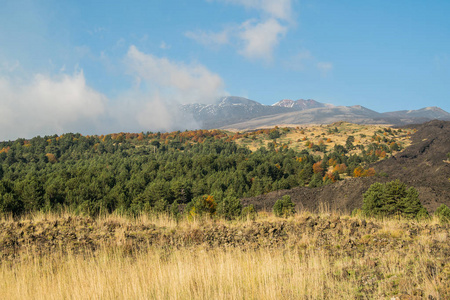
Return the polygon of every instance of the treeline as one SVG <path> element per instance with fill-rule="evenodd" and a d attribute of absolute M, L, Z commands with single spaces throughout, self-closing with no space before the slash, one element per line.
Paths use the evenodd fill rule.
<path fill-rule="evenodd" d="M 83 136 L 79 134 L 69 134 L 39 137 L 28 140 L 22 139 L 0 143 L 0 213 L 20 214 L 35 211 L 56 211 L 65 209 L 93 215 L 118 211 L 128 213 L 172 209 L 192 208 L 198 199 L 206 199 L 205 195 L 211 196 L 218 208 L 227 211 L 223 206 L 228 203 L 236 203 L 235 199 L 257 195 L 280 189 L 288 189 L 296 186 L 307 185 L 314 187 L 340 180 L 342 176 L 371 176 L 373 172 L 362 167 L 372 161 L 380 159 L 373 151 L 351 156 L 347 154 L 351 143 L 345 146 L 338 145 L 321 156 L 312 149 L 299 152 L 285 146 L 277 148 L 275 142 L 268 148 L 263 147 L 253 152 L 246 148 L 238 145 L 223 131 L 216 130 L 210 131 L 201 130 L 188 132 L 127 134 L 123 133 L 103 136 Z"/>

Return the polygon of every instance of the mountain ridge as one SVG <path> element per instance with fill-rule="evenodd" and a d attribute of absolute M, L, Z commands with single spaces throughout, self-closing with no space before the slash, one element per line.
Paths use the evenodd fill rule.
<path fill-rule="evenodd" d="M 386 124 L 399 126 L 418 123 L 422 123 L 436 119 L 441 120 L 450 120 L 450 114 L 442 109 L 434 106 L 426 107 L 416 110 L 403 110 L 380 113 L 360 105 L 346 106 L 337 106 L 330 104 L 322 103 L 312 99 L 300 99 L 296 100 L 284 99 L 270 105 L 265 105 L 253 100 L 236 96 L 221 97 L 214 104 L 203 104 L 197 103 L 181 105 L 180 110 L 184 113 L 192 116 L 202 129 L 211 129 L 216 128 L 241 130 L 271 127 L 282 124 L 296 125 L 319 124 L 328 124 L 340 121 L 346 121 L 359 124 Z"/>

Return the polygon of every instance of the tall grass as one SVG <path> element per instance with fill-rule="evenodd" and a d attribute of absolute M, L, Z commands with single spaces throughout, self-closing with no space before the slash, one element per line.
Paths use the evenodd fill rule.
<path fill-rule="evenodd" d="M 371 293 L 382 298 L 399 291 L 412 293 L 419 287 L 424 294 L 437 296 L 435 279 L 428 276 L 425 262 L 432 260 L 430 256 L 404 257 L 392 253 L 383 259 L 380 267 L 386 273 L 385 280 L 381 280 L 374 275 L 361 279 L 355 274 L 366 269 L 366 260 L 362 258 L 356 259 L 335 259 L 318 250 L 305 255 L 295 250 L 258 250 L 245 252 L 238 249 L 206 251 L 198 248 L 194 251 L 180 250 L 166 252 L 159 249 L 153 250 L 131 257 L 119 252 L 103 252 L 85 257 L 69 256 L 34 257 L 12 264 L 2 264 L 0 270 L 0 299 L 7 299 L 345 299 L 366 298 L 365 286 L 373 285 L 373 281 L 381 281 Z M 411 277 L 405 278 L 400 276 L 410 260 L 415 261 Z"/>
<path fill-rule="evenodd" d="M 185 248 L 158 247 L 150 246 L 144 250 L 137 250 L 131 253 L 119 247 L 113 248 L 106 247 L 98 251 L 79 255 L 55 252 L 47 256 L 34 254 L 33 249 L 18 259 L 0 264 L 0 299 L 388 299 L 403 293 L 420 297 L 432 296 L 439 300 L 441 290 L 450 280 L 436 274 L 442 270 L 442 264 L 435 259 L 430 251 L 427 234 L 417 236 L 417 242 L 404 252 L 388 251 L 381 256 L 369 258 L 363 255 L 341 256 L 315 247 L 282 247 L 254 249 L 229 248 L 213 249 L 200 246 Z M 111 219 L 121 222 L 151 223 L 161 227 L 172 228 L 200 225 L 195 221 L 176 221 L 164 216 L 156 218 L 143 216 L 130 220 L 116 216 L 105 216 L 100 222 Z M 397 220 L 382 220 L 379 232 L 395 239 L 407 238 L 404 227 L 408 225 Z M 35 215 L 33 220 L 50 220 L 62 217 L 56 215 Z M 434 237 L 442 242 L 449 242 L 448 230 Z M 301 237 L 307 245 L 313 237 L 305 234 Z M 226 222 L 214 220 L 200 220 L 197 222 Z M 265 215 L 264 220 L 274 220 L 273 216 Z M 308 214 L 304 213 L 299 218 L 303 218 Z M 425 225 L 430 225 L 435 221 L 430 221 Z M 323 213 L 330 211 L 323 208 Z"/>

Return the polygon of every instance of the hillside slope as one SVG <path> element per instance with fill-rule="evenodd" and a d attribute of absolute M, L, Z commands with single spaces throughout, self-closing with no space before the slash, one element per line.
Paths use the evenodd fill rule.
<path fill-rule="evenodd" d="M 354 178 L 318 188 L 299 187 L 289 190 L 281 190 L 254 197 L 242 199 L 244 205 L 254 204 L 256 209 L 271 209 L 276 200 L 285 195 L 290 195 L 292 199 L 300 209 L 317 210 L 321 207 L 348 212 L 362 205 L 363 193 L 375 182 L 385 182 L 398 179 L 415 188 L 419 191 L 419 196 L 422 202 L 429 212 L 433 212 L 442 202 L 450 207 L 450 163 L 446 161 L 446 156 L 450 151 L 450 122 L 444 121 L 433 121 L 414 127 L 418 130 L 412 137 L 412 145 L 391 158 L 372 164 L 378 174 L 386 173 L 388 176 L 363 178 Z"/>
<path fill-rule="evenodd" d="M 318 124 L 329 124 L 340 121 L 344 121 L 361 124 L 388 124 L 389 122 L 383 119 L 383 115 L 379 113 L 361 106 L 353 106 L 349 107 L 343 106 L 338 106 L 336 107 L 321 107 L 267 116 L 264 116 L 247 120 L 243 122 L 230 125 L 226 127 L 238 130 L 273 127 L 277 125 Z"/>

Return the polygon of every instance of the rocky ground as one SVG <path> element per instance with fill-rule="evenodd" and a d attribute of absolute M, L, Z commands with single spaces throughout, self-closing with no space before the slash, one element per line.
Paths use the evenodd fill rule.
<path fill-rule="evenodd" d="M 389 221 L 367 220 L 336 215 L 317 215 L 304 213 L 294 218 L 282 219 L 267 217 L 255 221 L 231 222 L 209 220 L 200 222 L 183 221 L 177 225 L 160 226 L 147 222 L 130 221 L 122 218 L 97 219 L 75 216 L 36 220 L 0 221 L 0 256 L 2 263 L 13 263 L 18 260 L 34 258 L 44 255 L 95 255 L 99 251 L 113 251 L 118 250 L 130 256 L 147 251 L 171 252 L 181 249 L 192 249 L 192 251 L 214 249 L 242 249 L 242 251 L 252 251 L 260 249 L 272 249 L 276 251 L 296 250 L 306 258 L 313 253 L 321 253 L 331 261 L 348 261 L 347 265 L 336 269 L 330 276 L 337 276 L 335 280 L 357 280 L 361 295 L 374 295 L 382 289 L 406 299 L 420 299 L 426 296 L 420 286 L 407 294 L 402 294 L 401 287 L 408 282 L 410 276 L 429 276 L 436 284 L 437 294 L 450 297 L 450 224 L 440 224 L 430 221 L 418 223 L 411 221 Z"/>

